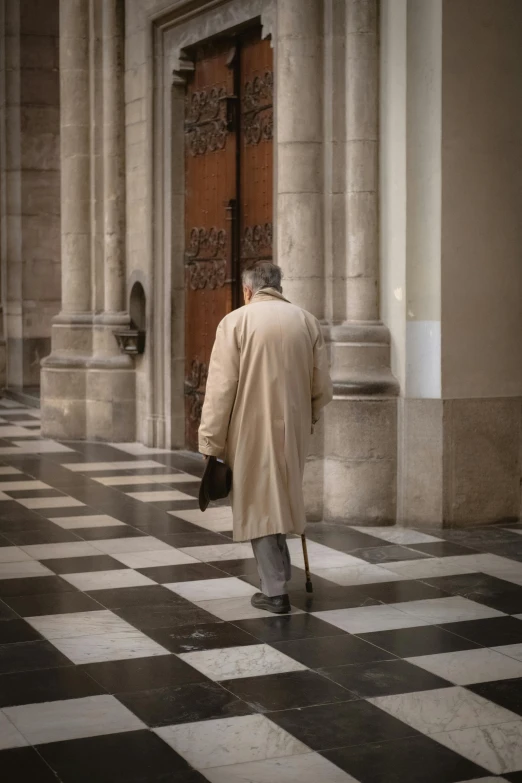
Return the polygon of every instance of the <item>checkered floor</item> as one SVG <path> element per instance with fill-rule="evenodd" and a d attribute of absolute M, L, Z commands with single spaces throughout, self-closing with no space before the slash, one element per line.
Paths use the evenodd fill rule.
<path fill-rule="evenodd" d="M 436 783 L 522 781 L 522 527 L 437 531 L 309 525 L 309 549 L 315 589 L 313 597 L 305 592 L 299 539 L 289 540 L 294 564 L 291 616 L 275 617 L 250 607 L 257 580 L 250 545 L 232 543 L 230 509 L 221 504 L 200 515 L 195 498 L 203 464 L 195 457 L 131 445 L 59 444 L 39 438 L 38 412 L 0 400 L 0 774 L 2 781 L 85 783 L 296 783 Z"/>

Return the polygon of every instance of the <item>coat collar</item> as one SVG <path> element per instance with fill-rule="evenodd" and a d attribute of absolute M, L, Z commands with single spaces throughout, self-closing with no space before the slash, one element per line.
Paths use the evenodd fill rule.
<path fill-rule="evenodd" d="M 284 297 L 283 294 L 272 288 L 265 288 L 260 290 L 254 295 L 252 299 L 252 303 L 261 301 L 265 301 L 271 299 L 278 299 L 282 301 L 289 302 L 289 300 Z"/>

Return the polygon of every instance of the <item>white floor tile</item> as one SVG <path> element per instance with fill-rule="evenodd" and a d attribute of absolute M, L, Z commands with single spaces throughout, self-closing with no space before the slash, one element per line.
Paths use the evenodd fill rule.
<path fill-rule="evenodd" d="M 38 560 L 42 560 L 60 558 L 67 558 L 99 555 L 99 551 L 95 548 L 90 543 L 81 541 L 75 541 L 71 542 L 30 545 L 21 547 L 21 549 L 33 558 Z"/>
<path fill-rule="evenodd" d="M 12 499 L 9 495 L 3 492 L 0 492 L 0 501 L 11 501 Z"/>
<path fill-rule="evenodd" d="M 438 742 L 451 749 L 480 766 L 495 774 L 501 774 L 522 770 L 522 720 L 484 727 L 473 728 L 438 734 L 433 737 Z"/>
<path fill-rule="evenodd" d="M 359 634 L 377 631 L 391 630 L 428 625 L 424 620 L 407 614 L 387 605 L 375 605 L 373 606 L 315 612 L 315 616 L 352 634 Z"/>
<path fill-rule="evenodd" d="M 168 548 L 157 550 L 149 550 L 141 552 L 135 552 L 112 554 L 113 558 L 131 568 L 139 569 L 167 565 L 178 565 L 198 563 L 200 562 L 181 551 L 174 548 Z"/>
<path fill-rule="evenodd" d="M 471 561 L 467 565 L 463 562 L 465 558 L 458 558 L 458 562 L 454 562 L 453 557 L 443 557 L 439 558 L 431 558 L 387 563 L 382 565 L 381 567 L 403 579 L 424 579 L 442 576 L 451 576 L 455 575 L 475 573 L 477 569 Z"/>
<path fill-rule="evenodd" d="M 349 566 L 338 568 L 315 569 L 313 574 L 339 585 L 346 586 L 351 586 L 398 581 L 402 578 L 379 566 L 368 564 L 362 564 L 359 566 Z"/>
<path fill-rule="evenodd" d="M 504 616 L 504 613 L 498 611 L 460 596 L 405 602 L 391 604 L 392 607 L 432 624 L 440 624 Z"/>
<path fill-rule="evenodd" d="M 273 617 L 269 612 L 255 608 L 251 605 L 250 596 L 214 600 L 209 600 L 196 603 L 198 607 L 212 614 L 222 620 L 231 622 L 239 620 Z M 302 614 L 301 610 L 293 608 L 291 614 Z"/>
<path fill-rule="evenodd" d="M 185 473 L 167 474 L 162 474 L 157 473 L 148 475 L 126 475 L 110 476 L 94 478 L 94 480 L 106 486 L 117 486 L 150 484 L 154 483 L 161 484 L 196 483 L 201 480 L 196 477 Z"/>
<path fill-rule="evenodd" d="M 25 618 L 27 622 L 48 640 L 72 638 L 84 636 L 93 636 L 99 634 L 126 632 L 137 630 L 109 610 L 94 611 L 40 616 Z"/>
<path fill-rule="evenodd" d="M 64 529 L 73 529 L 121 526 L 126 524 L 108 515 L 92 515 L 90 515 L 63 517 L 53 517 L 49 520 L 51 521 Z"/>
<path fill-rule="evenodd" d="M 145 728 L 144 724 L 116 699 L 108 695 L 50 702 L 6 708 L 4 712 L 27 740 L 33 745 L 86 737 L 138 730 Z"/>
<path fill-rule="evenodd" d="M 25 429 L 17 424 L 15 425 L 10 425 L 0 426 L 0 438 L 10 438 L 8 439 L 17 438 L 22 438 L 30 436 L 30 432 Z"/>
<path fill-rule="evenodd" d="M 224 507 L 209 508 L 204 513 L 199 510 L 175 511 L 169 513 L 174 516 L 196 525 L 204 529 L 215 532 L 229 531 L 233 529 L 233 524 L 232 509 L 226 506 Z"/>
<path fill-rule="evenodd" d="M 49 485 L 41 481 L 35 480 L 22 481 L 10 480 L 8 481 L 0 481 L 0 492 L 14 491 L 37 490 L 52 489 Z"/>
<path fill-rule="evenodd" d="M 147 585 L 156 584 L 153 580 L 129 568 L 121 569 L 117 569 L 105 571 L 96 571 L 72 574 L 63 574 L 61 577 L 67 581 L 78 589 L 84 591 L 94 591 L 104 589 L 110 589 L 141 586 Z"/>
<path fill-rule="evenodd" d="M 307 541 L 307 547 L 311 573 L 315 573 L 317 569 L 344 567 L 357 567 L 366 562 L 351 555 L 333 549 L 327 546 L 311 541 Z M 292 563 L 298 567 L 303 568 L 304 564 L 302 545 L 300 538 L 288 540 L 288 545 L 290 552 Z"/>
<path fill-rule="evenodd" d="M 51 440 L 38 440 L 34 442 L 22 441 L 16 440 L 12 442 L 19 447 L 18 451 L 15 453 L 33 454 L 46 453 L 60 453 L 73 452 L 73 449 Z M 7 453 L 7 451 L 3 451 L 3 453 Z"/>
<path fill-rule="evenodd" d="M 79 507 L 85 505 L 84 503 L 69 496 L 57 496 L 59 497 L 37 498 L 19 499 L 16 501 L 26 508 L 33 510 L 55 508 Z"/>
<path fill-rule="evenodd" d="M 98 634 L 91 636 L 71 637 L 60 639 L 54 639 L 52 643 L 58 649 L 74 663 L 78 665 L 90 663 L 148 657 L 168 654 L 167 650 L 142 633 L 136 630 L 112 633 Z"/>
<path fill-rule="evenodd" d="M 163 586 L 192 602 L 199 602 L 232 598 L 250 596 L 259 591 L 251 585 L 238 578 L 233 577 L 190 581 L 167 584 Z"/>
<path fill-rule="evenodd" d="M 114 448 L 125 453 L 137 456 L 152 454 L 158 454 L 173 453 L 171 450 L 163 448 L 152 447 L 148 447 L 141 443 L 114 443 L 108 444 Z"/>
<path fill-rule="evenodd" d="M 4 467 L 0 467 L 0 476 L 13 475 L 17 474 L 20 475 L 23 473 L 18 469 L 12 467 L 6 466 L 2 466 Z"/>
<path fill-rule="evenodd" d="M 32 559 L 30 556 L 17 546 L 7 546 L 5 547 L 0 547 L 0 563 L 12 563 L 17 562 L 28 561 Z"/>
<path fill-rule="evenodd" d="M 97 540 L 92 540 L 92 545 L 100 552 L 117 555 L 125 553 L 165 550 L 170 550 L 173 548 L 156 538 L 151 536 L 138 536 L 138 537 Z"/>
<path fill-rule="evenodd" d="M 396 526 L 380 527 L 350 526 L 355 530 L 381 539 L 385 541 L 401 545 L 407 545 L 429 543 L 442 540 L 439 538 L 406 528 L 394 527 Z"/>
<path fill-rule="evenodd" d="M 298 783 L 352 783 L 359 783 L 354 778 L 326 759 L 315 753 L 307 753 L 302 755 L 237 764 L 230 766 L 217 767 L 205 769 L 205 777 L 211 783 Z"/>
<path fill-rule="evenodd" d="M 169 501 L 191 501 L 195 500 L 192 496 L 177 490 L 165 490 L 158 488 L 158 490 L 151 491 L 135 492 L 125 493 L 127 496 L 139 501 L 149 503 Z"/>
<path fill-rule="evenodd" d="M 211 720 L 156 729 L 156 733 L 196 769 L 205 769 L 218 766 L 310 753 L 310 749 L 271 721 L 263 715 L 250 715 L 248 716 Z"/>
<path fill-rule="evenodd" d="M 460 685 L 522 677 L 522 663 L 490 649 L 475 649 L 470 650 L 413 657 L 408 659 L 411 663 L 420 667 L 453 683 Z"/>
<path fill-rule="evenodd" d="M 50 571 L 47 567 L 32 559 L 24 561 L 6 562 L 0 564 L 0 580 L 5 579 L 25 578 L 29 577 L 50 576 L 54 576 L 54 572 Z"/>
<path fill-rule="evenodd" d="M 509 722 L 521 718 L 516 714 L 462 687 L 458 686 L 367 699 L 371 703 L 410 726 L 427 735 L 475 727 Z"/>
<path fill-rule="evenodd" d="M 69 463 L 63 464 L 63 467 L 75 472 L 86 472 L 124 471 L 154 468 L 164 468 L 165 466 L 158 462 L 151 460 L 146 460 L 138 461 L 129 460 L 121 462 L 97 462 L 75 463 Z"/>
<path fill-rule="evenodd" d="M 0 750 L 3 750 L 11 748 L 27 746 L 28 742 L 20 733 L 2 711 L 0 709 Z"/>
<path fill-rule="evenodd" d="M 180 550 L 202 562 L 209 562 L 223 560 L 254 558 L 252 547 L 250 543 L 231 543 L 229 544 L 202 546 L 184 548 Z"/>
<path fill-rule="evenodd" d="M 502 654 L 514 659 L 522 662 L 522 643 L 508 645 L 493 647 L 492 649 Z"/>
<path fill-rule="evenodd" d="M 179 657 L 214 681 L 266 675 L 295 671 L 305 671 L 306 667 L 266 644 L 254 644 L 249 646 L 231 647 L 225 650 L 219 649 L 192 652 L 180 654 Z"/>

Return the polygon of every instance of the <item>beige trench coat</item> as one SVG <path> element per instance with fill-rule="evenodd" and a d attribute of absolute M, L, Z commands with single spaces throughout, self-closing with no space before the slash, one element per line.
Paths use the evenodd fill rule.
<path fill-rule="evenodd" d="M 303 475 L 313 424 L 318 420 L 321 409 L 333 398 L 325 345 L 319 324 L 315 317 L 289 302 L 274 289 L 264 289 L 255 295 L 250 304 L 231 312 L 219 324 L 211 358 L 199 435 L 199 449 L 202 454 L 223 458 L 233 471 L 232 503 L 234 526 L 234 541 L 243 541 L 278 533 L 303 533 L 305 524 L 305 513 L 302 487 Z"/>

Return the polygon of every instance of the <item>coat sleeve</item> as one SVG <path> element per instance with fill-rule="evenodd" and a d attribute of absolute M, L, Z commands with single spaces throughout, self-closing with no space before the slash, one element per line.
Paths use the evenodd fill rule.
<path fill-rule="evenodd" d="M 211 456 L 222 457 L 225 450 L 230 420 L 236 396 L 239 376 L 239 350 L 233 330 L 222 322 L 218 327 L 210 361 L 205 397 L 199 431 L 199 449 L 200 453 Z"/>
<path fill-rule="evenodd" d="M 312 386 L 312 421 L 314 425 L 319 419 L 322 408 L 326 406 L 332 399 L 333 395 L 332 383 L 329 372 L 329 365 L 327 351 L 325 343 L 320 326 L 317 323 L 317 337 L 314 346 L 314 362 Z"/>

